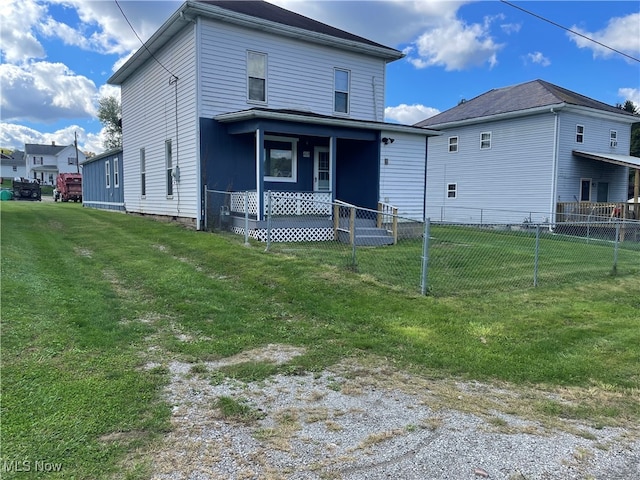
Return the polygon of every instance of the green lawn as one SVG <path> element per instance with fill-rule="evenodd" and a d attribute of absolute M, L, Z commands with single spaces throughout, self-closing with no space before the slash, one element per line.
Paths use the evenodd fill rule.
<path fill-rule="evenodd" d="M 290 363 L 258 372 L 260 366 L 232 374 L 244 377 L 320 370 L 347 357 L 371 355 L 387 359 L 396 366 L 436 378 L 449 377 L 508 382 L 512 385 L 582 388 L 599 400 L 572 414 L 599 419 L 601 425 L 620 417 L 640 422 L 637 398 L 640 381 L 640 286 L 638 270 L 565 276 L 560 282 L 541 281 L 540 288 L 485 289 L 476 286 L 463 295 L 419 296 L 414 289 L 397 289 L 377 280 L 374 273 L 362 272 L 375 249 L 359 251 L 357 270 L 315 261 L 313 255 L 328 257 L 321 247 L 296 256 L 297 245 L 280 246 L 280 252 L 266 253 L 264 244 L 242 245 L 242 237 L 190 231 L 173 224 L 53 202 L 1 202 L 1 228 L 2 478 L 145 478 L 144 463 L 138 455 L 169 428 L 170 408 L 161 398 L 162 388 L 168 379 L 167 362 L 173 358 L 195 363 L 220 358 L 273 342 L 305 347 L 307 352 Z M 455 241 L 447 237 L 433 250 L 453 248 L 445 242 L 466 245 L 481 243 L 486 251 L 517 247 L 512 238 L 503 246 L 499 233 L 481 232 L 481 242 L 458 233 Z M 459 259 L 460 265 L 448 266 L 462 289 L 468 277 L 484 279 L 490 272 L 482 261 Z M 500 278 L 516 277 L 529 259 L 515 255 L 511 265 L 500 256 Z M 34 471 L 36 460 L 63 464 L 61 473 Z M 13 462 L 30 462 L 31 472 L 17 472 Z M 566 252 L 557 254 L 568 269 L 575 263 Z M 567 412 L 555 404 L 549 406 L 549 415 L 561 415 Z M 392 255 L 402 255 L 403 245 L 384 250 Z M 575 253 L 581 246 L 565 241 Z M 589 250 L 594 259 L 605 255 Z"/>

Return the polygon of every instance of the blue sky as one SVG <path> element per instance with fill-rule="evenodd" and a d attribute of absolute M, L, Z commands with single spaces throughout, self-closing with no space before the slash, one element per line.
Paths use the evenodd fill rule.
<path fill-rule="evenodd" d="M 387 71 L 385 113 L 387 121 L 412 124 L 492 89 L 524 82 L 539 78 L 612 105 L 631 100 L 640 107 L 640 63 L 499 1 L 436 1 L 376 0 L 372 1 L 298 0 L 271 0 L 275 4 L 405 52 L 405 58 L 389 64 Z M 3 0 L 0 15 L 1 34 L 0 91 L 0 146 L 21 149 L 25 143 L 44 143 L 71 144 L 76 132 L 83 151 L 103 152 L 100 122 L 96 119 L 97 103 L 102 96 L 119 95 L 118 88 L 107 85 L 105 80 L 141 45 L 114 1 L 74 0 Z M 635 58 L 640 58 L 640 2 L 634 1 L 515 1 L 511 3 Z M 181 4 L 176 1 L 118 1 L 139 36 L 145 41 Z"/>

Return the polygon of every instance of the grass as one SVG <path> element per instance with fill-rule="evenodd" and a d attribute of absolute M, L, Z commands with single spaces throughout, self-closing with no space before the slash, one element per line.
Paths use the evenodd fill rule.
<path fill-rule="evenodd" d="M 571 406 L 553 400 L 537 401 L 531 406 L 544 415 L 583 418 L 640 420 L 637 397 L 640 386 L 640 287 L 637 270 L 566 277 L 553 285 L 543 281 L 538 289 L 472 289 L 465 294 L 424 297 L 370 280 L 369 276 L 288 253 L 264 253 L 264 244 L 243 247 L 241 237 L 196 232 L 143 218 L 50 202 L 1 202 L 2 316 L 2 435 L 1 442 L 2 478 L 148 478 L 143 461 L 131 460 L 170 428 L 170 406 L 163 401 L 162 390 L 169 377 L 168 360 L 191 361 L 193 375 L 211 375 L 202 363 L 275 342 L 304 348 L 306 352 L 283 366 L 246 362 L 214 372 L 243 381 L 259 381 L 275 373 L 318 372 L 346 358 L 376 356 L 399 368 L 435 378 L 454 377 L 557 389 L 581 389 L 593 397 L 614 400 Z M 62 463 L 62 472 L 16 472 L 17 461 Z M 468 245 L 480 239 L 488 251 L 501 241 L 500 233 L 482 232 L 474 239 L 459 232 L 454 243 Z M 472 275 L 472 265 L 451 266 L 464 283 L 464 275 Z M 245 404 L 217 406 L 242 416 Z M 626 252 L 625 262 L 638 266 L 638 252 Z M 506 277 L 520 268 L 516 259 L 512 265 L 502 265 Z M 583 255 L 582 247 L 562 239 L 544 239 L 563 243 Z M 359 254 L 359 267 L 365 263 L 371 248 Z M 402 256 L 402 245 L 384 251 Z M 569 269 L 573 264 L 569 253 L 561 256 Z M 496 249 L 517 247 L 512 240 Z"/>

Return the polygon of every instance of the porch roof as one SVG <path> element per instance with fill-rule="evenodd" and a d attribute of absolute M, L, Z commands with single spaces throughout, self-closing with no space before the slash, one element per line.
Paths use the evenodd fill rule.
<path fill-rule="evenodd" d="M 423 128 L 400 124 L 343 118 L 296 110 L 252 108 L 245 110 L 226 113 L 215 116 L 214 120 L 224 123 L 240 122 L 250 120 L 275 120 L 327 126 L 351 128 L 379 131 L 399 132 L 427 136 L 435 136 L 443 134 L 437 131 Z"/>
<path fill-rule="evenodd" d="M 611 163 L 636 169 L 640 169 L 640 157 L 636 157 L 628 155 L 605 153 L 590 152 L 575 150 L 573 150 L 573 154 L 579 157 Z"/>

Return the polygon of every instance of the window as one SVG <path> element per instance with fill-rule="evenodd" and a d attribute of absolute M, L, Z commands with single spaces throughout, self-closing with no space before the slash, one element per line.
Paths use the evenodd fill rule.
<path fill-rule="evenodd" d="M 173 196 L 173 175 L 172 152 L 172 145 L 171 140 L 165 140 L 165 153 L 166 175 L 166 182 L 167 196 Z"/>
<path fill-rule="evenodd" d="M 592 183 L 591 179 L 583 178 L 582 180 L 581 178 L 580 195 L 580 201 L 583 202 L 590 202 L 591 200 L 591 183 Z"/>
<path fill-rule="evenodd" d="M 12 165 L 12 170 L 13 172 L 17 172 L 17 167 L 15 164 L 13 167 Z"/>
<path fill-rule="evenodd" d="M 282 137 L 265 137 L 265 163 L 264 176 L 266 181 L 287 182 L 297 182 L 297 139 Z"/>
<path fill-rule="evenodd" d="M 116 156 L 113 160 L 113 170 L 114 184 L 114 188 L 118 188 L 119 186 L 119 166 L 117 157 Z"/>
<path fill-rule="evenodd" d="M 455 136 L 453 137 L 449 137 L 448 141 L 449 143 L 448 149 L 449 153 L 454 153 L 458 151 L 458 138 L 459 137 Z"/>
<path fill-rule="evenodd" d="M 584 140 L 584 126 L 582 125 L 576 125 L 576 143 L 578 143 L 582 144 Z"/>
<path fill-rule="evenodd" d="M 68 157 L 68 165 L 77 165 L 77 158 L 75 157 Z"/>
<path fill-rule="evenodd" d="M 617 147 L 617 131 L 615 130 L 610 130 L 610 147 L 614 148 Z"/>
<path fill-rule="evenodd" d="M 447 198 L 451 198 L 453 199 L 457 198 L 457 184 L 455 183 L 449 183 L 451 184 L 447 184 Z"/>
<path fill-rule="evenodd" d="M 482 132 L 481 135 L 480 148 L 483 149 L 490 149 L 491 147 L 491 132 Z"/>
<path fill-rule="evenodd" d="M 267 60 L 267 55 L 265 54 L 248 51 L 247 56 L 248 90 L 248 100 L 251 101 L 266 102 L 266 82 Z"/>
<path fill-rule="evenodd" d="M 110 188 L 111 184 L 110 173 L 110 164 L 108 160 L 105 163 L 105 176 L 106 182 L 105 184 L 106 188 Z"/>
<path fill-rule="evenodd" d="M 338 113 L 349 113 L 349 100 L 350 78 L 350 73 L 348 70 L 338 69 L 334 69 L 334 111 Z"/>
<path fill-rule="evenodd" d="M 143 198 L 146 194 L 146 168 L 145 149 L 141 148 L 139 153 L 140 157 L 140 177 L 141 191 L 141 195 Z"/>
<path fill-rule="evenodd" d="M 33 159 L 33 164 L 36 165 L 43 165 L 43 158 L 42 156 L 38 157 L 34 156 Z"/>

